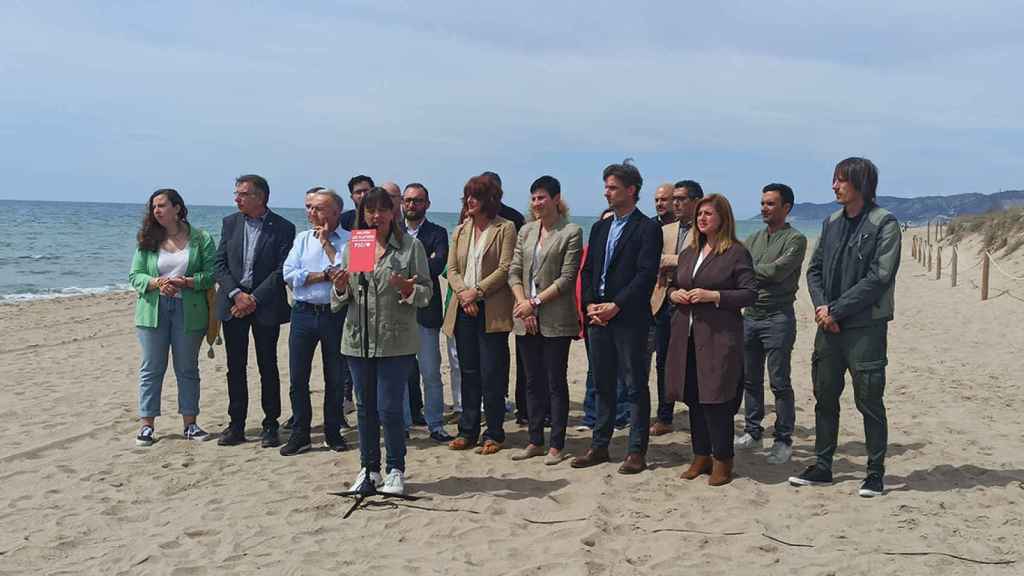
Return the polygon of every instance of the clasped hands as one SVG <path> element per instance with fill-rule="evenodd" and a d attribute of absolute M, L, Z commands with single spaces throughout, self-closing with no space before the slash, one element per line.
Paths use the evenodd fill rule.
<path fill-rule="evenodd" d="M 701 288 L 694 288 L 689 290 L 681 289 L 674 290 L 668 294 L 671 302 L 677 305 L 685 305 L 703 303 L 719 304 L 721 297 L 720 292 Z"/>
<path fill-rule="evenodd" d="M 539 333 L 539 327 L 537 318 L 534 307 L 527 298 L 517 300 L 513 310 L 514 317 L 521 319 L 528 335 L 535 335 Z"/>
<path fill-rule="evenodd" d="M 161 295 L 171 297 L 175 296 L 184 288 L 192 287 L 192 279 L 184 276 L 177 276 L 173 277 L 159 277 L 153 279 L 155 288 L 158 289 Z"/>
<path fill-rule="evenodd" d="M 612 302 L 588 304 L 586 312 L 589 325 L 601 326 L 605 326 L 619 313 L 620 309 L 616 303 Z"/>
<path fill-rule="evenodd" d="M 840 333 L 840 328 L 837 322 L 831 316 L 827 305 L 817 306 L 815 310 L 815 321 L 818 326 L 827 331 L 833 333 Z"/>

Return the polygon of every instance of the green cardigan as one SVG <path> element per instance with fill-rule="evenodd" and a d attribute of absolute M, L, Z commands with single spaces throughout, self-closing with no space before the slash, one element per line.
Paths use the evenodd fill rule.
<path fill-rule="evenodd" d="M 213 240 L 207 232 L 190 225 L 189 251 L 189 260 L 186 274 L 194 279 L 194 288 L 186 288 L 181 291 L 184 313 L 186 331 L 203 331 L 207 328 L 209 315 L 205 291 L 213 286 L 215 281 L 213 271 L 215 255 L 215 248 Z M 135 309 L 135 326 L 154 328 L 158 326 L 159 290 L 150 290 L 148 284 L 152 278 L 158 276 L 158 251 L 145 251 L 137 248 L 132 261 L 129 283 L 138 294 L 138 298 Z"/>

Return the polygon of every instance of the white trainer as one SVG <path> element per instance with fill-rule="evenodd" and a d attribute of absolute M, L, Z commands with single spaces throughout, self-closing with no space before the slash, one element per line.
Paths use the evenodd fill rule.
<path fill-rule="evenodd" d="M 734 439 L 734 447 L 736 448 L 748 450 L 763 448 L 763 438 L 756 439 L 748 433 L 745 433 L 741 436 Z"/>
<path fill-rule="evenodd" d="M 367 468 L 362 468 L 354 482 L 348 490 L 352 492 L 358 491 L 366 478 L 367 472 Z M 375 489 L 379 487 L 383 484 L 383 479 L 379 472 L 370 472 L 370 480 Z"/>
<path fill-rule="evenodd" d="M 769 454 L 766 459 L 767 463 L 775 465 L 789 462 L 792 455 L 792 447 L 784 442 L 776 440 L 773 444 Z"/>
<path fill-rule="evenodd" d="M 404 494 L 404 473 L 400 470 L 396 469 L 392 469 L 388 474 L 384 481 L 384 486 L 380 491 L 385 494 L 402 495 Z"/>

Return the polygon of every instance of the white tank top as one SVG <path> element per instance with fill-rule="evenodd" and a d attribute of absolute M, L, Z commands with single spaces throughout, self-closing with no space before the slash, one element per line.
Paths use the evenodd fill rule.
<path fill-rule="evenodd" d="M 157 266 L 160 277 L 186 276 L 189 258 L 190 247 L 187 243 L 186 246 L 181 250 L 174 252 L 165 251 L 162 247 L 159 251 L 158 256 Z M 181 296 L 180 291 L 174 296 L 180 298 Z"/>

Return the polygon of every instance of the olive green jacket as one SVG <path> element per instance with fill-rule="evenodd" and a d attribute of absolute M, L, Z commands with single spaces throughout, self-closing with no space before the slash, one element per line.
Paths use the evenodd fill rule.
<path fill-rule="evenodd" d="M 831 316 L 841 328 L 862 326 L 890 321 L 894 315 L 894 296 L 895 282 L 900 262 L 901 232 L 897 219 L 889 211 L 870 203 L 863 208 L 866 212 L 849 238 L 849 242 L 844 242 L 846 222 L 841 208 L 824 221 L 822 231 L 808 267 L 806 277 L 812 302 L 815 307 L 827 305 Z M 834 302 L 829 300 L 837 281 L 840 295 Z M 842 270 L 838 270 L 837 261 L 840 251 L 844 251 L 842 261 Z"/>
<path fill-rule="evenodd" d="M 356 273 L 351 275 L 348 286 L 342 294 L 332 289 L 331 306 L 334 312 L 347 305 L 348 309 L 342 335 L 341 353 L 348 356 L 363 357 L 388 357 L 417 354 L 419 347 L 419 330 L 415 310 L 429 305 L 432 293 L 432 283 L 425 250 L 418 240 L 403 232 L 390 238 L 385 252 L 377 262 L 373 273 Z M 403 300 L 398 290 L 387 282 L 393 272 L 406 278 L 416 278 L 410 298 Z M 364 320 L 360 281 L 364 276 L 368 283 L 367 314 Z M 340 264 L 343 269 L 348 269 L 351 242 L 342 251 Z M 364 354 L 363 346 L 364 321 L 366 324 L 368 355 Z"/>
<path fill-rule="evenodd" d="M 186 288 L 181 290 L 186 332 L 203 331 L 208 327 L 209 314 L 206 296 L 206 290 L 214 286 L 214 274 L 215 246 L 211 237 L 207 232 L 190 225 L 189 250 L 189 257 L 186 275 L 194 279 L 194 288 Z M 155 328 L 158 324 L 159 300 L 160 294 L 158 289 L 149 289 L 150 280 L 159 276 L 158 265 L 158 251 L 145 251 L 137 248 L 134 255 L 129 276 L 129 283 L 138 295 L 135 310 L 135 325 L 139 327 Z"/>
<path fill-rule="evenodd" d="M 541 222 L 535 220 L 528 223 L 519 231 L 509 271 L 509 287 L 520 286 L 528 298 L 531 292 L 528 282 L 532 278 L 539 294 L 552 285 L 556 286 L 557 296 L 543 303 L 536 311 L 540 334 L 546 337 L 576 337 L 579 333 L 578 303 L 576 298 L 575 285 L 579 269 L 582 246 L 582 228 L 563 219 L 548 233 L 538 258 L 538 269 L 533 269 L 534 252 L 538 242 Z M 526 329 L 521 319 L 514 319 L 514 330 L 517 335 L 526 335 Z"/>

